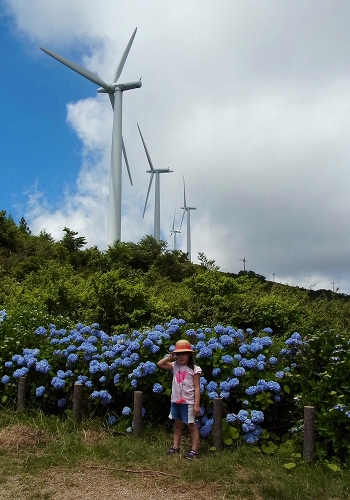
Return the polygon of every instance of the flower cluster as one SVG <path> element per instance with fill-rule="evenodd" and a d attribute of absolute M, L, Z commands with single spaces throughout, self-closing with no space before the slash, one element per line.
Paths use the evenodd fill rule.
<path fill-rule="evenodd" d="M 284 344 L 289 348 L 282 352 L 273 345 L 272 330 L 267 328 L 259 335 L 249 328 L 245 331 L 217 324 L 214 328 L 185 329 L 185 320 L 175 318 L 163 325 L 157 325 L 152 329 L 109 335 L 100 329 L 97 323 L 87 326 L 80 323 L 70 331 L 51 325 L 37 328 L 34 333 L 40 341 L 41 349 L 25 349 L 4 362 L 2 369 L 2 387 L 10 388 L 16 378 L 26 375 L 35 383 L 33 390 L 34 397 L 43 403 L 54 400 L 59 408 L 64 409 L 71 404 L 71 398 L 67 397 L 76 383 L 82 384 L 92 402 L 110 407 L 108 425 L 114 425 L 117 413 L 128 418 L 131 414 L 132 392 L 136 388 L 144 391 L 147 404 L 155 406 L 148 415 L 161 411 L 165 414 L 168 410 L 171 379 L 168 372 L 157 370 L 157 361 L 167 353 L 174 350 L 176 341 L 187 335 L 195 352 L 195 361 L 203 370 L 200 380 L 202 407 L 197 423 L 202 438 L 211 435 L 213 423 L 212 405 L 214 398 L 223 398 L 227 424 L 239 422 L 242 434 L 247 442 L 256 442 L 261 433 L 260 425 L 269 407 L 277 404 L 284 395 L 283 385 L 293 370 L 295 350 L 300 348 L 301 337 L 295 333 Z"/>

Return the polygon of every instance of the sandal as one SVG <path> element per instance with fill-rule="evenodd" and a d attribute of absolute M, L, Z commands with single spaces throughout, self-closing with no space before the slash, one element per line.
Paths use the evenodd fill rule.
<path fill-rule="evenodd" d="M 166 453 L 168 455 L 173 455 L 180 452 L 180 448 L 171 447 Z"/>
<path fill-rule="evenodd" d="M 194 452 L 196 451 L 191 450 L 186 456 L 185 458 L 188 459 L 198 459 L 199 457 L 198 453 Z"/>

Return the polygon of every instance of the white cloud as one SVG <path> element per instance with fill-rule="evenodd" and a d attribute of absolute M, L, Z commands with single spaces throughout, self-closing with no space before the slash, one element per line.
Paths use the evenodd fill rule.
<path fill-rule="evenodd" d="M 143 89 L 124 93 L 124 135 L 135 186 L 130 188 L 124 173 L 122 238 L 135 241 L 153 232 L 153 189 L 144 220 L 142 213 L 149 177 L 145 175 L 148 165 L 136 127 L 139 122 L 155 167 L 171 167 L 174 173 L 161 179 L 162 230 L 167 239 L 172 224 L 174 209 L 182 206 L 182 177 L 185 176 L 188 203 L 198 208 L 192 215 L 192 257 L 201 250 L 227 271 L 237 272 L 242 268 L 240 259 L 246 256 L 250 268 L 272 280 L 272 272 L 288 283 L 330 287 L 333 280 L 341 290 L 350 293 L 349 265 L 350 245 L 346 223 L 350 216 L 350 206 L 347 188 L 350 184 L 348 132 L 350 123 L 350 80 L 347 50 L 350 40 L 348 25 L 350 4 L 341 0 L 336 7 L 327 1 L 265 2 L 223 0 L 219 2 L 181 0 L 175 3 L 157 0 L 124 2 L 104 0 L 97 4 L 79 0 L 58 2 L 11 0 L 11 10 L 19 30 L 34 44 L 41 43 L 83 64 L 107 81 L 111 78 L 119 58 L 135 26 L 138 32 L 122 75 L 122 81 L 134 81 L 142 75 Z M 49 229 L 54 235 L 66 225 L 84 234 L 90 243 L 105 246 L 105 236 L 111 125 L 111 109 L 106 95 L 67 104 L 67 122 L 82 141 L 82 167 L 73 190 L 63 194 L 62 208 L 53 211 L 37 197 L 30 207 L 31 227 Z M 185 225 L 178 241 L 186 249 Z"/>

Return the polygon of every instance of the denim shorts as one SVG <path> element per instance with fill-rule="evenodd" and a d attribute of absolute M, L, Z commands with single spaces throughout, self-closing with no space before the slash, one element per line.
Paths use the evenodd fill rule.
<path fill-rule="evenodd" d="M 185 404 L 171 403 L 171 408 L 169 416 L 170 419 L 177 420 L 181 420 L 184 424 L 188 424 L 195 423 L 194 405 Z"/>

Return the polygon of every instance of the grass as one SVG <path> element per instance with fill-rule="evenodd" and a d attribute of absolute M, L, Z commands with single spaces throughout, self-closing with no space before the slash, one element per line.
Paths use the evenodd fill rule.
<path fill-rule="evenodd" d="M 78 427 L 69 416 L 65 421 L 55 416 L 46 417 L 42 414 L 0 412 L 0 500 L 20 498 L 34 500 L 93 498 L 97 495 L 116 498 L 133 498 L 158 498 L 175 493 L 180 500 L 183 491 L 187 495 L 194 494 L 197 498 L 274 500 L 323 499 L 348 499 L 350 495 L 350 471 L 334 473 L 324 465 L 311 466 L 302 462 L 289 472 L 283 465 L 287 460 L 255 453 L 248 445 L 226 450 L 221 453 L 210 451 L 208 444 L 203 443 L 200 460 L 193 461 L 185 460 L 180 456 L 167 457 L 164 453 L 171 443 L 171 435 L 164 430 L 144 429 L 140 438 L 120 432 L 115 428 L 108 429 L 99 419 L 85 421 Z M 184 436 L 183 451 L 189 448 L 189 436 Z M 120 496 L 115 496 L 116 491 L 120 491 Z"/>

